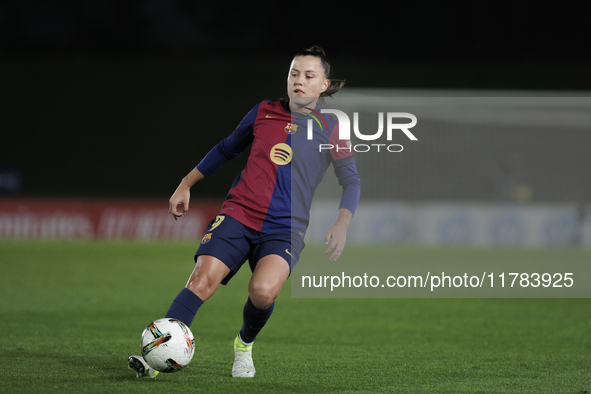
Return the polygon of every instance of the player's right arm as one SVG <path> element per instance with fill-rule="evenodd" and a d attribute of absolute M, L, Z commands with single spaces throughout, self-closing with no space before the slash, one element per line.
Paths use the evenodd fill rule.
<path fill-rule="evenodd" d="M 169 212 L 176 219 L 183 216 L 189 210 L 190 192 L 190 188 L 197 182 L 205 177 L 196 166 L 189 174 L 183 178 L 175 191 L 169 201 Z"/>
<path fill-rule="evenodd" d="M 217 171 L 223 164 L 242 153 L 252 142 L 254 138 L 254 125 L 261 102 L 253 107 L 249 113 L 244 117 L 234 131 L 227 137 L 218 143 L 203 159 L 197 166 L 200 172 L 206 177 L 211 175 Z"/>
<path fill-rule="evenodd" d="M 184 177 L 169 201 L 169 212 L 176 219 L 183 216 L 189 210 L 190 189 L 195 183 L 207 176 L 211 175 L 215 172 L 225 163 L 241 153 L 252 143 L 253 137 L 253 129 L 259 107 L 261 103 L 259 103 L 245 116 L 236 128 L 231 134 L 216 145 L 186 177 Z"/>

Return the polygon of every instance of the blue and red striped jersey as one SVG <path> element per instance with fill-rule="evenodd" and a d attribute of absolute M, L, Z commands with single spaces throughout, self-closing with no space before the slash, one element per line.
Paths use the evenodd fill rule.
<path fill-rule="evenodd" d="M 204 176 L 210 176 L 226 162 L 241 153 L 252 143 L 250 154 L 244 169 L 233 183 L 220 212 L 236 219 L 249 228 L 266 233 L 292 231 L 303 237 L 309 222 L 309 214 L 313 196 L 331 162 L 343 191 L 339 208 L 347 208 L 354 214 L 359 199 L 360 183 L 350 142 L 338 140 L 338 122 L 332 116 L 324 114 L 322 122 L 313 122 L 313 139 L 308 139 L 307 127 L 310 116 L 299 113 L 290 113 L 288 102 L 265 100 L 254 106 L 233 132 L 214 147 L 196 167 Z M 331 144 L 334 149 L 320 149 L 320 144 Z"/>

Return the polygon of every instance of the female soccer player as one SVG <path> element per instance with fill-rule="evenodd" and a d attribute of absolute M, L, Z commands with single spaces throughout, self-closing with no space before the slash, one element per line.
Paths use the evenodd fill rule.
<path fill-rule="evenodd" d="M 253 145 L 246 166 L 234 182 L 218 216 L 210 223 L 195 257 L 196 265 L 185 287 L 174 300 L 166 316 L 180 320 L 190 326 L 198 309 L 216 290 L 220 284 L 226 284 L 248 259 L 252 273 L 248 288 L 248 297 L 243 312 L 243 325 L 234 342 L 235 359 L 232 372 L 233 377 L 253 377 L 255 373 L 252 357 L 252 347 L 254 340 L 273 312 L 274 303 L 297 261 L 304 246 L 303 238 L 308 224 L 310 207 L 313 194 L 331 162 L 343 190 L 337 220 L 328 230 L 324 243 L 328 246 L 324 254 L 332 253 L 329 260 L 336 261 L 342 253 L 346 240 L 346 231 L 358 203 L 360 192 L 360 182 L 349 141 L 338 141 L 338 123 L 331 117 L 320 113 L 318 98 L 334 95 L 343 85 L 343 81 L 331 80 L 331 67 L 322 48 L 313 47 L 299 52 L 292 60 L 287 81 L 288 100 L 282 101 L 264 101 L 255 105 L 230 135 L 215 146 L 181 182 L 169 201 L 169 212 L 176 219 L 183 217 L 189 209 L 190 189 L 196 182 L 212 174 L 226 162 Z M 130 356 L 129 365 L 140 375 L 155 377 L 155 372 L 138 356 Z M 313 139 L 308 138 L 307 126 L 313 118 Z M 318 149 L 321 144 L 334 147 L 331 149 Z"/>

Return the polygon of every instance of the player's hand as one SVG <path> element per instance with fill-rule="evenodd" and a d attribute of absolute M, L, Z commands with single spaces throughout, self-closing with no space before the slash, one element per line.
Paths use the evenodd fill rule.
<path fill-rule="evenodd" d="M 169 213 L 172 214 L 175 220 L 179 218 L 184 216 L 187 212 L 189 208 L 190 192 L 190 188 L 185 187 L 181 184 L 177 189 L 172 196 L 169 201 Z"/>
<path fill-rule="evenodd" d="M 341 254 L 344 249 L 346 242 L 346 236 L 347 226 L 340 224 L 336 223 L 330 227 L 326 235 L 325 240 L 325 244 L 329 247 L 325 250 L 324 255 L 327 255 L 330 251 L 334 249 L 334 250 L 329 259 L 331 261 L 337 261 Z"/>

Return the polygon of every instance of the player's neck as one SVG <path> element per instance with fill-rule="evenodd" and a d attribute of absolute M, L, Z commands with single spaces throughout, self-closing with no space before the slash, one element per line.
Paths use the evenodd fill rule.
<path fill-rule="evenodd" d="M 296 100 L 290 99 L 289 103 L 289 107 L 291 112 L 296 112 L 305 113 L 310 112 L 308 108 L 315 108 L 317 104 L 317 99 L 316 97 L 313 101 L 305 103 L 301 102 L 299 102 Z"/>

